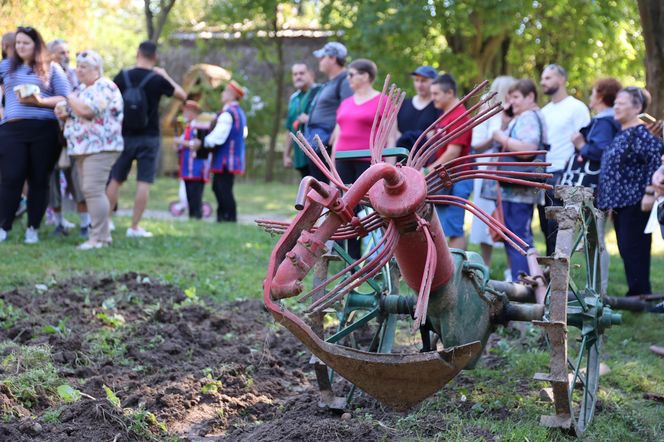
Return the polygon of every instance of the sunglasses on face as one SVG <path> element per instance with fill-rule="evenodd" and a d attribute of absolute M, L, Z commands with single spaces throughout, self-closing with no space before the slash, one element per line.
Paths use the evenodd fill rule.
<path fill-rule="evenodd" d="M 32 34 L 33 34 L 36 32 L 34 28 L 32 27 L 26 26 L 28 27 L 20 26 L 17 29 L 17 33 Z"/>

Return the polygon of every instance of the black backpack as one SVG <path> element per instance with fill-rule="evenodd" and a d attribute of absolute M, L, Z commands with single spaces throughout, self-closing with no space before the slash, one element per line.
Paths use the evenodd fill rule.
<path fill-rule="evenodd" d="M 123 94 L 124 106 L 124 127 L 133 130 L 141 130 L 147 127 L 149 118 L 147 98 L 143 88 L 147 83 L 156 73 L 152 72 L 148 73 L 136 87 L 132 84 L 127 70 L 122 70 L 126 89 Z"/>

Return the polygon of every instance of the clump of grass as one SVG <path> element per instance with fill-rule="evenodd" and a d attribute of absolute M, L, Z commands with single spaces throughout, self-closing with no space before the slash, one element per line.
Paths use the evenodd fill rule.
<path fill-rule="evenodd" d="M 119 332 L 115 329 L 108 329 L 102 328 L 90 334 L 85 338 L 89 346 L 90 352 L 95 359 L 107 358 L 121 363 L 125 365 L 128 363 L 126 356 L 127 349 Z"/>
<path fill-rule="evenodd" d="M 34 407 L 39 402 L 56 394 L 57 386 L 61 384 L 57 371 L 52 361 L 51 347 L 47 345 L 27 346 L 20 346 L 11 342 L 0 344 L 0 355 L 5 355 L 0 365 L 5 374 L 4 379 L 0 381 L 22 405 L 28 408 Z"/>
<path fill-rule="evenodd" d="M 9 329 L 13 327 L 17 322 L 25 316 L 25 313 L 20 309 L 15 307 L 10 304 L 6 303 L 3 299 L 0 299 L 0 327 L 5 329 Z"/>

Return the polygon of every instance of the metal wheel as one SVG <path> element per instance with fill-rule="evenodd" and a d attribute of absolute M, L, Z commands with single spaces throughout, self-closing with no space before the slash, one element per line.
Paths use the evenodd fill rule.
<path fill-rule="evenodd" d="M 555 416 L 541 416 L 541 425 L 564 428 L 579 436 L 583 434 L 593 418 L 597 399 L 601 350 L 604 331 L 610 326 L 620 322 L 620 315 L 613 314 L 610 308 L 602 303 L 600 257 L 601 252 L 597 226 L 599 215 L 592 205 L 592 190 L 579 187 L 559 187 L 556 194 L 565 204 L 552 210 L 559 225 L 554 256 L 540 259 L 540 263 L 549 266 L 550 281 L 545 302 L 546 307 L 544 321 L 536 322 L 546 330 L 551 352 L 550 374 L 536 374 L 535 379 L 551 382 L 553 389 Z"/>

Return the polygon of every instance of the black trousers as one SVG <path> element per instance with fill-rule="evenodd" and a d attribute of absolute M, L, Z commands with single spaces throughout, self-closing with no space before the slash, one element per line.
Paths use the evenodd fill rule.
<path fill-rule="evenodd" d="M 217 222 L 237 222 L 236 203 L 233 193 L 233 187 L 235 175 L 227 171 L 220 173 L 214 173 L 212 188 L 218 203 L 217 214 Z"/>
<path fill-rule="evenodd" d="M 188 206 L 189 214 L 189 219 L 202 219 L 202 206 L 205 181 L 185 181 L 185 186 Z"/>
<path fill-rule="evenodd" d="M 632 296 L 644 294 L 651 294 L 650 275 L 651 253 L 651 243 L 652 235 L 643 233 L 649 217 L 649 213 L 642 212 L 639 204 L 613 210 L 615 228 L 619 251 L 623 262 L 628 286 L 627 296 Z"/>
<path fill-rule="evenodd" d="M 304 166 L 297 169 L 301 176 L 301 178 L 303 178 L 310 175 L 310 171 L 309 166 L 308 164 Z M 308 157 L 307 160 L 308 162 Z"/>
<path fill-rule="evenodd" d="M 59 126 L 56 120 L 33 120 L 27 119 L 6 123 L 0 126 L 0 174 L 2 178 L 0 185 L 0 226 L 7 231 L 11 230 L 17 208 L 19 204 L 24 183 L 27 179 L 29 188 L 28 193 L 28 227 L 39 228 L 48 203 L 49 193 L 49 180 L 61 150 L 61 146 L 58 137 Z"/>
<path fill-rule="evenodd" d="M 546 256 L 552 256 L 555 251 L 557 233 L 558 229 L 557 221 L 554 219 L 547 219 L 545 213 L 545 207 L 562 206 L 562 201 L 555 198 L 555 188 L 552 190 L 545 190 L 545 204 L 537 206 L 538 213 L 541 229 L 546 241 Z M 560 180 L 562 176 L 562 172 L 552 172 L 554 176 L 550 179 L 547 180 L 547 183 L 555 186 Z"/>
<path fill-rule="evenodd" d="M 345 184 L 354 183 L 360 175 L 366 171 L 371 165 L 369 161 L 355 160 L 336 160 L 335 165 L 340 177 Z M 347 242 L 347 249 L 350 256 L 356 260 L 361 257 L 361 240 L 357 239 L 349 239 Z M 355 214 L 359 213 L 360 207 L 355 208 Z"/>
<path fill-rule="evenodd" d="M 323 174 L 315 163 L 311 161 L 311 159 L 307 157 L 308 167 L 308 174 L 318 180 L 325 183 L 329 183 L 329 179 Z M 320 152 L 317 152 L 318 156 L 322 164 L 327 164 Z M 328 147 L 326 147 L 328 154 L 332 150 Z"/>

